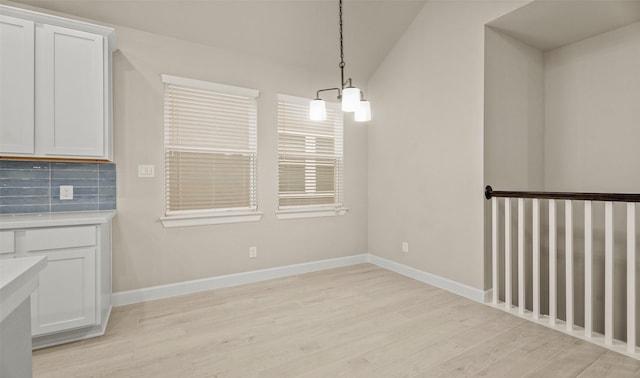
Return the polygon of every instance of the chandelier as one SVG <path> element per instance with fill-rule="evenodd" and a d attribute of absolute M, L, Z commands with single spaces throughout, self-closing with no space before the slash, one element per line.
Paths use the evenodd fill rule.
<path fill-rule="evenodd" d="M 354 112 L 354 120 L 358 122 L 365 122 L 371 120 L 371 113 L 370 102 L 364 98 L 364 94 L 359 88 L 353 87 L 351 78 L 344 80 L 344 69 L 345 65 L 344 58 L 343 29 L 343 21 L 342 0 L 339 0 L 339 25 L 340 47 L 340 61 L 339 65 L 341 80 L 341 87 L 321 89 L 317 91 L 315 99 L 310 102 L 309 109 L 309 116 L 311 121 L 324 121 L 327 117 L 325 101 L 320 98 L 320 92 L 337 91 L 338 93 L 337 99 L 341 101 L 341 108 L 343 112 Z"/>

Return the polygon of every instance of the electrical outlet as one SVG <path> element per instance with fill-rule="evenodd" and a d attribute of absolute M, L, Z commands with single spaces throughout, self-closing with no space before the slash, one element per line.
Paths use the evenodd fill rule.
<path fill-rule="evenodd" d="M 156 167 L 153 165 L 138 165 L 138 177 L 144 177 L 146 178 L 150 177 L 154 177 L 155 175 L 154 168 Z"/>
<path fill-rule="evenodd" d="M 59 199 L 62 200 L 73 200 L 74 196 L 73 187 L 72 185 L 60 185 L 59 190 Z"/>
<path fill-rule="evenodd" d="M 257 247 L 253 246 L 255 247 L 249 247 L 249 258 L 256 258 L 257 256 Z"/>
<path fill-rule="evenodd" d="M 402 252 L 407 253 L 409 252 L 409 246 L 408 242 L 402 242 Z"/>

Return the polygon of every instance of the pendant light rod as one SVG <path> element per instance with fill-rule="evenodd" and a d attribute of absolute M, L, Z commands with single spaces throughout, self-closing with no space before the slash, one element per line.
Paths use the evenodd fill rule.
<path fill-rule="evenodd" d="M 341 89 L 339 88 L 329 88 L 325 89 L 322 89 L 317 91 L 316 98 L 316 100 L 319 100 L 320 98 L 320 92 L 322 92 L 336 90 L 338 91 L 338 98 L 342 97 L 341 96 Z"/>
<path fill-rule="evenodd" d="M 342 5 L 343 1 L 339 0 L 339 26 L 340 48 L 340 61 L 339 66 L 341 73 L 341 88 L 345 88 L 348 81 L 349 87 L 352 87 L 352 81 L 349 77 L 345 82 L 344 75 L 344 68 L 346 64 L 344 60 L 344 53 L 343 30 L 343 9 Z M 338 100 L 342 97 L 339 95 Z"/>

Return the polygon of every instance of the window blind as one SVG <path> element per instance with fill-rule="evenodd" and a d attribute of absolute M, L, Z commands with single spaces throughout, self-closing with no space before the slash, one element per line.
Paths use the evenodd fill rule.
<path fill-rule="evenodd" d="M 308 111 L 309 99 L 283 95 L 278 95 L 278 102 L 279 204 L 279 208 L 304 207 L 341 207 L 343 203 L 343 115 L 339 108 L 339 104 L 327 103 L 327 121 L 310 121 Z"/>
<path fill-rule="evenodd" d="M 229 210 L 257 210 L 256 160 L 257 156 L 257 103 L 258 91 L 171 76 L 163 75 L 165 87 L 164 98 L 166 215 L 172 215 Z"/>

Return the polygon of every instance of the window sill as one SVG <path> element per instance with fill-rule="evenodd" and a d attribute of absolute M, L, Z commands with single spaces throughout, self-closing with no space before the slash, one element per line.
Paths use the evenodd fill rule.
<path fill-rule="evenodd" d="M 159 218 L 164 228 L 168 228 L 183 227 L 209 225 L 252 222 L 261 220 L 262 212 L 227 212 L 225 213 L 216 213 L 192 215 L 172 215 Z"/>
<path fill-rule="evenodd" d="M 348 209 L 346 208 L 339 208 L 337 209 L 306 209 L 284 210 L 280 210 L 276 212 L 277 218 L 281 220 L 288 219 L 313 218 L 320 217 L 343 216 L 347 213 Z"/>

